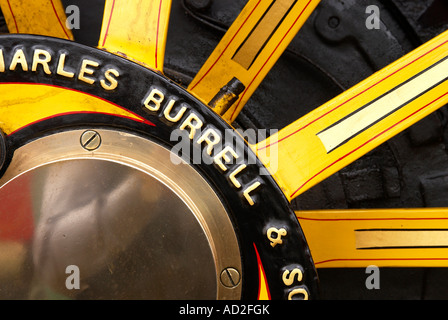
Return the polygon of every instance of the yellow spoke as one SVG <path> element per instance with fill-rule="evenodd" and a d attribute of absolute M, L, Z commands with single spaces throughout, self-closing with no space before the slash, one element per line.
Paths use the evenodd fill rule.
<path fill-rule="evenodd" d="M 275 135 L 253 147 L 262 161 L 272 173 L 289 200 L 297 196 L 316 184 L 360 157 L 448 102 L 448 31 L 447 31 L 342 94 L 281 130 Z"/>
<path fill-rule="evenodd" d="M 150 68 L 162 72 L 163 66 L 166 42 L 171 5 L 171 0 L 137 0 L 132 2 L 121 0 L 106 0 L 102 28 L 98 46 L 106 50 L 126 57 Z"/>
<path fill-rule="evenodd" d="M 296 214 L 307 239 L 315 265 L 319 268 L 348 267 L 366 267 L 370 265 L 393 267 L 448 267 L 448 208 L 424 208 L 420 209 L 408 209 L 358 210 L 298 211 Z"/>
<path fill-rule="evenodd" d="M 188 89 L 206 104 L 210 106 L 228 122 L 233 122 L 248 100 L 291 41 L 317 5 L 320 0 L 280 0 L 272 1 L 250 0 L 230 28 L 191 83 Z M 232 87 L 237 88 L 237 92 L 232 92 Z"/>
<path fill-rule="evenodd" d="M 146 122 L 143 118 L 125 109 L 104 100 L 73 90 L 65 90 L 59 87 L 41 84 L 17 84 L 11 83 L 0 85 L 0 94 L 4 102 L 3 106 L 0 110 L 0 129 L 7 135 L 11 134 L 25 127 L 30 124 L 54 117 L 59 116 L 78 113 L 107 114 L 130 119 L 140 122 Z M 26 92 L 28 98 L 24 100 L 23 92 Z"/>
<path fill-rule="evenodd" d="M 23 33 L 50 36 L 66 39 L 73 40 L 73 36 L 71 30 L 66 25 L 66 16 L 63 5 L 60 0 L 37 0 L 29 1 L 17 0 L 0 0 L 0 6 L 3 13 L 10 33 Z"/>

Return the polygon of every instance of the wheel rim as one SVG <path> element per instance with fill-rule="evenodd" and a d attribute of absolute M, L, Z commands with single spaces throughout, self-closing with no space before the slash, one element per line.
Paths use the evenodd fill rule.
<path fill-rule="evenodd" d="M 120 82 L 114 90 L 107 90 L 100 84 L 92 86 L 60 74 L 57 81 L 44 71 L 31 74 L 25 71 L 7 85 L 10 98 L 18 102 L 13 111 L 4 113 L 4 119 L 11 118 L 6 134 L 6 161 L 3 171 L 5 196 L 12 196 L 10 189 L 23 180 L 36 177 L 53 168 L 70 168 L 77 179 L 82 175 L 74 173 L 79 165 L 87 163 L 99 168 L 112 165 L 113 177 L 120 172 L 123 177 L 127 176 L 131 167 L 142 166 L 145 178 L 166 167 L 160 180 L 167 185 L 187 204 L 190 220 L 172 221 L 174 227 L 191 225 L 191 218 L 199 223 L 199 241 L 201 253 L 185 248 L 195 245 L 171 240 L 184 246 L 183 253 L 189 259 L 180 259 L 180 265 L 168 261 L 152 276 L 161 279 L 178 268 L 186 270 L 171 280 L 184 279 L 184 284 L 158 294 L 159 289 L 137 298 L 203 298 L 212 296 L 220 299 L 251 298 L 310 298 L 317 291 L 316 275 L 303 234 L 295 216 L 278 187 L 237 132 L 233 131 L 222 119 L 176 84 L 160 75 L 124 59 L 108 53 L 61 40 L 32 36 L 4 36 L 3 42 L 21 44 L 9 53 L 4 51 L 6 61 L 13 61 L 18 49 L 28 56 L 34 50 L 42 50 L 55 57 L 53 62 L 57 64 L 62 53 L 75 64 L 93 60 L 111 70 L 120 70 Z M 63 253 L 47 260 L 58 265 L 57 277 L 46 280 L 56 293 L 65 292 L 69 298 L 81 294 L 81 287 L 67 293 L 63 281 L 68 261 Z M 287 290 L 282 282 L 274 281 L 281 269 L 301 279 L 300 285 Z M 79 185 L 94 188 L 109 181 L 100 175 L 93 174 L 94 186 L 86 175 L 80 180 Z M 67 95 L 55 112 L 47 98 L 61 95 Z M 86 295 L 95 277 L 93 267 L 85 271 Z M 77 263 L 69 259 L 82 273 L 86 258 L 80 255 Z M 31 119 L 14 117 L 19 110 L 38 111 L 29 113 Z M 143 198 L 128 197 L 121 205 L 141 203 Z M 20 241 L 31 244 L 39 240 L 37 234 Z M 203 286 L 202 275 L 210 285 L 205 292 L 198 290 Z M 63 201 L 77 201 L 76 190 Z M 96 236 L 85 244 L 85 252 L 94 255 L 88 248 L 90 243 L 95 242 Z M 34 268 L 43 279 L 47 271 L 39 271 L 40 267 L 28 264 Z M 219 146 L 211 140 L 215 136 L 226 142 Z M 70 191 L 70 179 L 63 178 L 66 189 Z M 24 104 L 22 94 L 26 88 L 29 97 Z M 126 219 L 132 220 L 132 210 L 125 212 Z M 190 259 L 195 259 L 202 266 L 190 265 Z M 86 215 L 91 217 L 99 215 L 88 209 Z M 64 70 L 75 70 L 71 64 L 65 64 Z M 4 210 L 2 214 L 7 222 L 11 216 Z M 182 188 L 174 188 L 168 181 L 174 181 L 174 186 L 183 184 Z M 103 293 L 99 292 L 91 298 L 101 298 Z M 196 296 L 191 292 L 194 288 L 201 293 Z M 143 246 L 151 240 L 147 238 L 141 241 Z M 196 273 L 186 277 L 192 267 Z M 41 216 L 53 215 L 50 209 Z M 161 224 L 169 223 L 168 219 L 160 219 Z M 178 295 L 181 287 L 187 295 Z M 53 180 L 48 185 L 53 187 L 58 184 Z M 28 158 L 33 151 L 40 155 Z M 38 161 L 28 165 L 26 159 Z M 58 52 L 59 47 L 65 47 L 64 53 Z M 179 155 L 184 163 L 179 166 Z M 130 293 L 125 298 L 136 298 Z M 194 286 L 188 282 L 197 279 Z M 25 251 L 35 256 L 35 251 Z M 58 287 L 51 281 L 58 281 Z"/>

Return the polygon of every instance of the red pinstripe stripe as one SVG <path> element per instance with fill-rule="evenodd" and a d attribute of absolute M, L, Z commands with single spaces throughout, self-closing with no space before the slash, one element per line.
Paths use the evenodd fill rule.
<path fill-rule="evenodd" d="M 206 72 L 198 81 L 197 83 L 192 86 L 190 90 L 193 90 L 208 74 L 213 68 L 220 59 L 224 53 L 228 48 L 235 38 L 247 21 L 253 13 L 260 3 L 262 1 L 260 0 L 258 2 L 245 20 L 232 38 L 221 53 L 216 60 L 212 65 Z"/>
<path fill-rule="evenodd" d="M 341 107 L 355 98 L 365 93 L 390 77 L 395 74 L 424 57 L 445 44 L 448 43 L 448 40 L 447 40 L 410 62 L 399 69 L 380 80 L 364 90 L 330 110 L 322 115 L 311 121 L 306 124 L 300 128 L 288 135 L 274 142 L 263 147 L 259 148 L 260 151 L 271 146 L 279 143 L 298 133 L 306 128 L 310 125 L 326 116 Z"/>
<path fill-rule="evenodd" d="M 7 1 L 11 14 L 13 18 L 14 23 L 17 31 L 17 33 L 19 33 L 19 29 L 17 24 L 16 19 L 14 14 L 9 0 L 7 0 Z"/>
<path fill-rule="evenodd" d="M 411 221 L 416 220 L 414 221 L 424 220 L 422 221 L 431 220 L 448 220 L 448 217 L 439 217 L 423 218 L 425 217 L 419 218 L 411 218 L 407 217 L 401 218 L 321 218 L 323 219 L 317 218 L 297 217 L 299 220 L 318 221 L 326 221 L 324 222 L 333 221 L 395 221 L 403 220 L 406 221 Z"/>
<path fill-rule="evenodd" d="M 320 261 L 315 263 L 316 266 L 320 264 L 332 262 L 343 261 L 444 261 L 448 260 L 448 258 L 381 258 L 373 259 L 375 258 L 365 259 L 358 259 L 355 258 L 351 259 L 332 259 Z"/>
<path fill-rule="evenodd" d="M 102 47 L 104 47 L 106 40 L 108 36 L 109 30 L 110 25 L 114 9 L 115 1 L 116 0 L 113 0 L 112 5 L 111 11 L 110 13 L 108 22 L 105 34 L 102 45 Z"/>
<path fill-rule="evenodd" d="M 158 49 L 159 35 L 159 31 L 160 19 L 162 4 L 162 0 L 160 0 L 159 6 L 158 19 L 157 23 L 156 40 L 155 57 L 155 68 L 158 69 Z"/>
<path fill-rule="evenodd" d="M 271 300 L 271 296 L 269 288 L 267 283 L 267 279 L 264 268 L 262 264 L 260 256 L 257 248 L 255 244 L 256 243 L 253 243 L 253 247 L 254 247 L 257 259 L 258 268 L 261 272 L 263 274 L 259 274 L 259 290 L 258 294 L 257 299 L 260 300 L 261 284 L 261 278 L 264 277 L 266 283 L 266 287 L 268 298 L 268 300 Z"/>
<path fill-rule="evenodd" d="M 51 0 L 51 4 L 54 12 L 61 27 L 63 31 L 66 36 L 67 39 L 71 39 L 70 38 L 67 32 L 68 31 L 64 28 L 64 24 L 63 26 L 61 19 L 60 21 L 60 18 L 57 13 L 56 9 L 54 5 L 53 0 Z"/>
<path fill-rule="evenodd" d="M 152 126 L 156 125 L 135 113 L 121 106 L 103 98 L 87 93 L 73 89 L 59 86 L 55 85 L 36 83 L 16 82 L 5 82 L 0 85 L 11 84 L 36 85 L 59 88 L 87 95 L 103 101 L 108 103 L 134 116 L 139 119 L 130 118 L 126 116 L 115 115 L 122 118 L 126 118 Z M 109 113 L 84 111 L 74 112 L 63 113 L 53 116 L 53 117 L 71 113 L 75 114 L 76 113 L 90 113 L 107 114 Z M 36 121 L 38 122 L 48 118 L 43 119 Z M 13 133 L 23 128 L 15 130 Z M 35 123 L 35 122 L 32 123 L 27 125 Z"/>
<path fill-rule="evenodd" d="M 432 101 L 414 112 L 406 117 L 395 123 L 395 124 L 381 132 L 376 135 L 340 158 L 335 161 L 320 171 L 310 178 L 291 194 L 290 198 L 291 198 L 306 185 L 312 180 L 337 163 L 344 159 L 348 156 L 355 152 L 384 134 L 385 133 L 389 131 L 401 123 L 406 120 L 418 113 L 432 104 L 438 100 L 439 100 L 445 96 L 448 95 L 448 91 L 442 95 Z"/>
<path fill-rule="evenodd" d="M 233 118 L 237 109 L 243 98 L 249 88 L 253 83 L 260 73 L 271 59 L 273 55 L 284 40 L 291 30 L 296 24 L 300 18 L 311 2 L 313 0 L 309 0 L 308 2 L 302 11 L 288 30 L 274 49 L 273 51 L 265 62 L 260 69 L 256 74 L 242 94 L 235 107 L 230 118 L 231 122 Z"/>

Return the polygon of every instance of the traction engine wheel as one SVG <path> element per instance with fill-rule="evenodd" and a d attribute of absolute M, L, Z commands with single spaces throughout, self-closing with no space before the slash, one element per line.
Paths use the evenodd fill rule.
<path fill-rule="evenodd" d="M 38 0 L 26 4 L 18 0 L 0 0 L 6 32 L 0 39 L 0 298 L 13 299 L 317 299 L 320 295 L 318 274 L 331 277 L 334 270 L 368 267 L 445 267 L 448 255 L 443 224 L 448 217 L 440 187 L 444 185 L 444 106 L 447 102 L 448 36 L 442 2 L 438 1 L 423 6 L 417 20 L 423 28 L 418 29 L 400 1 L 382 2 L 257 0 L 241 1 L 152 0 L 148 1 L 78 1 Z M 413 150 L 432 153 L 431 157 L 410 160 Z M 420 170 L 422 164 L 433 167 L 433 172 Z M 323 281 L 324 297 L 331 297 Z"/>

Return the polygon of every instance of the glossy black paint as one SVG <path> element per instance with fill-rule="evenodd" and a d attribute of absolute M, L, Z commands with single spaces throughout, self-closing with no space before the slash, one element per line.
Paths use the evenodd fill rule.
<path fill-rule="evenodd" d="M 7 70 L 0 74 L 0 83 L 37 83 L 76 90 L 107 100 L 133 112 L 149 120 L 154 126 L 114 116 L 94 114 L 79 114 L 59 116 L 30 125 L 7 137 L 8 161 L 12 158 L 14 150 L 30 141 L 56 132 L 74 129 L 99 127 L 125 130 L 159 142 L 169 148 L 175 145 L 176 141 L 170 141 L 171 132 L 178 124 L 170 124 L 162 119 L 160 114 L 148 112 L 141 106 L 150 89 L 154 87 L 164 90 L 166 96 L 175 96 L 180 103 L 185 102 L 191 110 L 200 115 L 204 122 L 223 132 L 230 127 L 208 108 L 193 97 L 177 84 L 161 75 L 120 57 L 106 52 L 65 40 L 29 35 L 0 35 L 0 47 L 3 51 L 6 66 L 8 66 L 15 50 L 22 49 L 27 57 L 30 71 L 33 50 L 37 48 L 50 52 L 54 58 L 50 63 L 51 75 L 45 74 L 42 68 L 38 68 L 36 72 L 24 71 L 19 67 L 14 71 Z M 236 189 L 228 182 L 228 178 L 216 166 L 202 163 L 193 165 L 214 188 L 229 212 L 239 239 L 243 264 L 243 299 L 256 299 L 258 292 L 258 268 L 254 245 L 257 247 L 266 275 L 272 300 L 287 298 L 287 292 L 297 284 L 288 287 L 283 284 L 282 273 L 285 267 L 293 265 L 302 267 L 304 274 L 304 278 L 301 284 L 307 287 L 311 298 L 318 298 L 317 276 L 304 235 L 288 202 L 270 175 L 258 175 L 265 167 L 258 161 L 253 164 L 249 164 L 245 172 L 245 180 L 250 181 L 255 179 L 263 183 L 254 196 L 257 203 L 253 206 L 247 204 Z M 88 84 L 76 78 L 68 78 L 56 74 L 57 57 L 61 52 L 66 54 L 66 69 L 78 73 L 82 59 L 94 60 L 100 64 L 93 78 L 97 80 L 94 84 Z M 117 89 L 110 91 L 104 90 L 98 83 L 105 68 L 112 67 L 120 71 Z M 288 233 L 283 244 L 272 247 L 265 234 L 268 227 L 285 228 Z M 254 158 L 252 152 L 245 144 L 244 149 L 244 159 Z M 242 141 L 240 137 L 234 133 L 233 139 Z M 192 144 L 191 148 L 198 148 L 197 144 Z M 226 174 L 232 171 L 231 167 Z"/>

